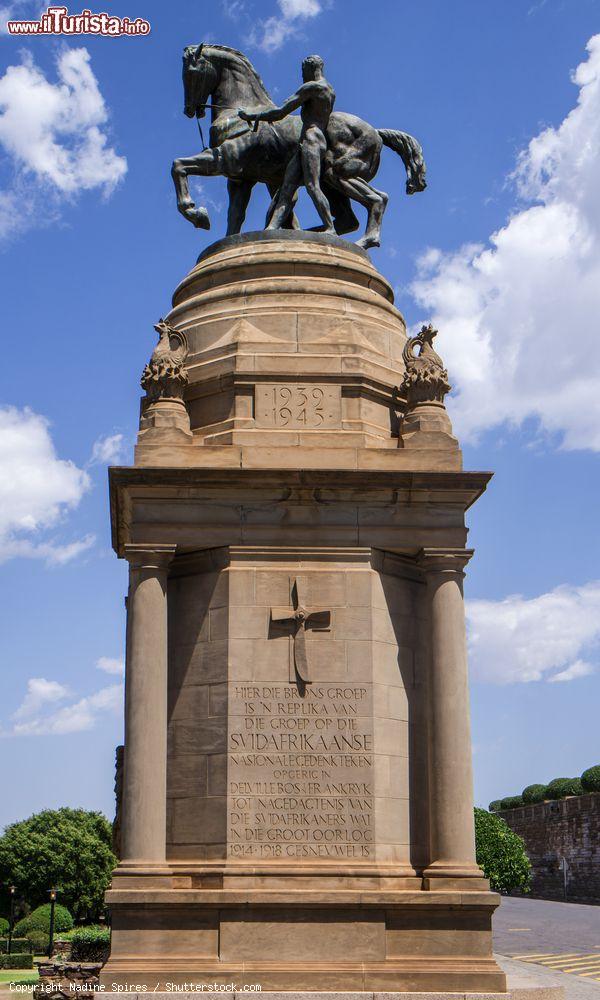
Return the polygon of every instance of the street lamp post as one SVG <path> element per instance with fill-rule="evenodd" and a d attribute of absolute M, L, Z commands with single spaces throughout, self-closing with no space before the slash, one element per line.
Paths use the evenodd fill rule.
<path fill-rule="evenodd" d="M 12 884 L 9 888 L 10 900 L 9 929 L 7 952 L 10 956 L 11 953 L 14 918 L 14 911 L 16 887 Z"/>
<path fill-rule="evenodd" d="M 48 958 L 52 959 L 54 940 L 55 907 L 55 906 L 58 889 L 53 888 L 49 891 L 50 901 L 50 922 L 49 935 Z"/>

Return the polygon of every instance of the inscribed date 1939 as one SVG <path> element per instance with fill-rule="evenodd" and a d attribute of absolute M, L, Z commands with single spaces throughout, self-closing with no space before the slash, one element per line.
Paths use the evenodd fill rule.
<path fill-rule="evenodd" d="M 255 412 L 256 426 L 287 429 L 312 429 L 341 427 L 341 387 L 326 384 L 306 383 L 271 384 L 256 385 Z"/>

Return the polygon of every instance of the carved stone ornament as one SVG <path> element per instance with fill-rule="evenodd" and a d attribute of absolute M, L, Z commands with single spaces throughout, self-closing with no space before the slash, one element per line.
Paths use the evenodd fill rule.
<path fill-rule="evenodd" d="M 423 326 L 417 336 L 409 338 L 403 350 L 403 358 L 406 368 L 401 389 L 406 393 L 409 409 L 419 403 L 436 402 L 443 404 L 445 396 L 451 389 L 448 379 L 448 373 L 441 358 L 431 345 L 438 331 L 430 324 Z M 420 349 L 419 354 L 415 355 L 414 351 L 418 345 Z"/>
<path fill-rule="evenodd" d="M 188 382 L 188 376 L 182 365 L 189 354 L 187 339 L 183 333 L 174 329 L 161 318 L 154 328 L 159 335 L 159 341 L 152 354 L 150 361 L 144 368 L 141 379 L 141 386 L 146 392 L 148 400 L 152 402 L 162 399 L 182 399 L 184 390 Z"/>

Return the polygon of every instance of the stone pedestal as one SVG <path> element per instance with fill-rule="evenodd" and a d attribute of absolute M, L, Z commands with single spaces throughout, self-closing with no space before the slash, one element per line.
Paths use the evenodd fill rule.
<path fill-rule="evenodd" d="M 460 451 L 451 433 L 440 438 L 440 447 L 401 447 L 404 322 L 394 306 L 391 290 L 364 252 L 343 241 L 295 233 L 227 239 L 209 249 L 176 291 L 168 323 L 185 333 L 189 349 L 185 395 L 193 440 L 140 436 L 134 467 L 110 470 L 114 547 L 132 566 L 127 651 L 127 717 L 123 825 L 124 854 L 107 897 L 112 917 L 112 952 L 101 978 L 104 984 L 258 983 L 265 990 L 502 992 L 506 981 L 491 954 L 491 916 L 499 901 L 475 864 L 462 574 L 467 561 L 465 511 L 484 491 L 490 474 L 462 472 Z"/>

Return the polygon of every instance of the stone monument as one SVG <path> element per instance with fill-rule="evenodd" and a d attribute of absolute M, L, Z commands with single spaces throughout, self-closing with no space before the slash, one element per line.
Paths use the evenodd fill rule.
<path fill-rule="evenodd" d="M 363 249 L 332 234 L 300 231 L 288 216 L 289 227 L 226 237 L 208 247 L 174 293 L 172 309 L 156 326 L 160 340 L 144 373 L 140 429 L 134 465 L 110 472 L 113 544 L 130 566 L 126 647 L 126 720 L 120 860 L 107 896 L 112 922 L 112 951 L 101 978 L 106 987 L 166 989 L 168 984 L 237 982 L 276 991 L 505 991 L 505 978 L 491 954 L 491 916 L 499 901 L 475 861 L 467 670 L 462 580 L 469 558 L 465 513 L 487 487 L 489 472 L 465 472 L 443 400 L 450 387 L 429 326 L 410 339 L 388 283 Z M 194 115 L 211 94 L 215 106 L 234 50 L 197 46 L 185 51 L 186 109 Z M 271 142 L 270 125 L 252 126 L 260 112 L 235 119 L 213 106 L 212 145 L 200 157 L 223 167 L 229 142 Z M 337 140 L 329 138 L 320 180 L 335 220 L 349 222 L 349 195 L 365 188 L 341 185 L 327 159 Z M 230 228 L 239 228 L 241 204 L 250 194 L 231 183 Z M 197 226 L 208 219 L 183 197 L 179 207 Z M 371 126 L 348 124 L 341 115 L 333 131 L 353 127 L 363 143 Z M 282 204 L 276 185 L 283 183 L 284 161 L 273 184 L 273 212 Z M 295 117 L 285 127 L 300 141 Z M 181 160 L 173 171 L 181 194 Z"/>

